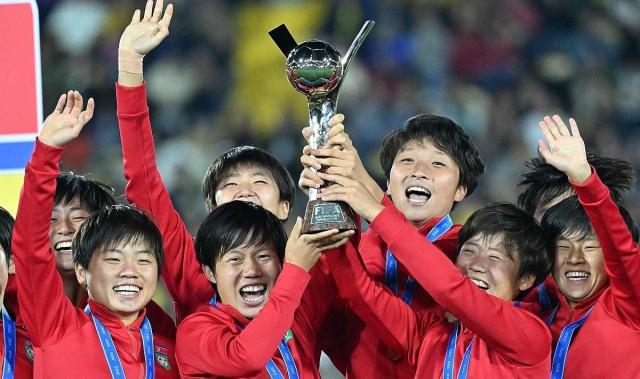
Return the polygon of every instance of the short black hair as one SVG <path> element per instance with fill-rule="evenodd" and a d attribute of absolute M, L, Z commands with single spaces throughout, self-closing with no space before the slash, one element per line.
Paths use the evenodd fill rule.
<path fill-rule="evenodd" d="M 420 143 L 424 140 L 429 140 L 439 149 L 445 152 L 455 162 L 459 169 L 459 179 L 458 186 L 463 186 L 467 189 L 466 196 L 470 195 L 477 186 L 479 177 L 484 171 L 485 167 L 474 144 L 461 127 L 448 118 L 431 114 L 421 114 L 408 119 L 402 129 L 395 130 L 388 134 L 383 141 L 380 158 L 381 165 L 384 171 L 386 179 L 389 180 L 391 168 L 398 153 L 407 143 L 415 141 Z"/>
<path fill-rule="evenodd" d="M 531 214 L 535 214 L 538 209 L 545 206 L 558 197 L 568 192 L 574 194 L 573 190 L 566 175 L 537 156 L 524 163 L 528 171 L 521 175 L 518 185 L 521 189 L 517 202 L 519 206 Z M 616 203 L 620 204 L 624 193 L 631 189 L 634 179 L 634 172 L 629 162 L 619 159 L 600 156 L 592 153 L 587 153 L 587 160 L 595 169 L 599 177 L 609 189 L 612 197 Z"/>
<path fill-rule="evenodd" d="M 504 237 L 503 243 L 505 248 L 510 255 L 517 253 L 520 263 L 517 275 L 518 280 L 526 275 L 534 275 L 535 281 L 531 288 L 535 287 L 546 279 L 551 269 L 554 250 L 553 243 L 548 234 L 536 221 L 534 217 L 513 204 L 501 202 L 494 202 L 486 205 L 472 214 L 461 229 L 458 236 L 458 254 L 464 243 L 475 236 L 480 235 L 486 238 L 500 235 Z M 519 293 L 518 298 L 524 296 L 529 290 Z"/>
<path fill-rule="evenodd" d="M 13 228 L 15 221 L 9 212 L 5 208 L 0 207 L 0 245 L 4 251 L 6 260 L 7 267 L 9 265 L 12 253 L 11 252 L 11 240 Z"/>
<path fill-rule="evenodd" d="M 74 264 L 79 265 L 87 270 L 91 259 L 96 252 L 117 246 L 122 243 L 146 242 L 149 248 L 153 251 L 157 261 L 159 275 L 162 268 L 164 253 L 161 234 L 156 226 L 144 212 L 127 205 L 113 205 L 97 211 L 87 218 L 74 237 L 72 245 L 72 256 Z"/>
<path fill-rule="evenodd" d="M 215 263 L 229 251 L 244 246 L 263 246 L 268 245 L 273 247 L 280 261 L 283 261 L 287 239 L 287 235 L 281 222 L 275 215 L 261 207 L 250 202 L 232 201 L 217 207 L 208 215 L 199 228 L 195 241 L 196 257 L 200 264 L 207 266 L 215 273 Z"/>
<path fill-rule="evenodd" d="M 54 200 L 54 204 L 66 204 L 77 197 L 82 205 L 86 206 L 92 213 L 109 206 L 116 204 L 114 196 L 114 190 L 109 186 L 96 180 L 70 172 L 60 172 L 57 178 L 56 189 Z"/>
<path fill-rule="evenodd" d="M 202 192 L 207 210 L 212 211 L 217 205 L 215 199 L 215 194 L 218 186 L 230 171 L 240 166 L 263 168 L 272 175 L 278 188 L 281 201 L 287 201 L 291 207 L 295 199 L 295 184 L 290 174 L 278 159 L 266 151 L 260 148 L 252 146 L 239 146 L 230 149 L 217 158 L 208 168 L 202 184 Z"/>
<path fill-rule="evenodd" d="M 541 221 L 542 227 L 546 230 L 553 242 L 562 237 L 579 240 L 584 240 L 591 237 L 595 237 L 595 233 L 586 212 L 580 203 L 577 196 L 573 195 L 563 200 L 547 210 Z M 627 210 L 621 206 L 617 206 L 629 230 L 634 241 L 637 243 L 640 235 L 637 225 Z"/>

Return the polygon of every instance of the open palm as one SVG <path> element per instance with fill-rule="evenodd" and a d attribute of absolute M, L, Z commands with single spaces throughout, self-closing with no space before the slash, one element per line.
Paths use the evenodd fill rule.
<path fill-rule="evenodd" d="M 556 115 L 552 117 L 546 116 L 539 124 L 546 141 L 539 140 L 539 150 L 545 161 L 566 174 L 572 179 L 586 179 L 590 173 L 590 168 L 587 161 L 585 145 L 578 129 L 576 121 L 572 118 L 569 119 L 570 131 L 559 116 Z"/>
<path fill-rule="evenodd" d="M 157 0 L 154 8 L 153 4 L 153 0 L 149 0 L 146 4 L 144 14 L 141 19 L 141 12 L 139 9 L 134 12 L 131 23 L 125 29 L 120 39 L 119 48 L 142 55 L 146 55 L 163 41 L 169 34 L 169 27 L 173 12 L 173 5 L 169 4 L 163 14 L 163 0 Z"/>
<path fill-rule="evenodd" d="M 61 95 L 57 103 L 55 110 L 46 119 L 38 137 L 40 141 L 50 146 L 57 147 L 62 147 L 77 137 L 83 128 L 93 116 L 94 108 L 94 101 L 91 97 L 87 103 L 87 108 L 83 112 L 83 99 L 78 91 L 69 91 L 68 94 Z"/>

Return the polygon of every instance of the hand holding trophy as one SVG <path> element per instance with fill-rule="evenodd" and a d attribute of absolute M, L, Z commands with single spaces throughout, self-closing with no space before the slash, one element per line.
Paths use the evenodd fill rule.
<path fill-rule="evenodd" d="M 339 91 L 342 81 L 355 54 L 375 23 L 369 20 L 363 26 L 343 58 L 335 48 L 326 42 L 317 40 L 310 40 L 297 44 L 284 24 L 272 30 L 269 34 L 287 58 L 286 65 L 286 74 L 289 81 L 296 90 L 306 96 L 308 102 L 309 122 L 313 132 L 309 141 L 311 148 L 315 149 L 327 145 L 327 133 L 330 129 L 329 119 L 336 114 L 336 109 Z M 305 214 L 302 233 L 314 233 L 332 229 L 347 230 L 355 230 L 357 226 L 351 210 L 344 202 L 326 202 L 318 199 L 318 188 L 309 188 L 309 200 Z"/>

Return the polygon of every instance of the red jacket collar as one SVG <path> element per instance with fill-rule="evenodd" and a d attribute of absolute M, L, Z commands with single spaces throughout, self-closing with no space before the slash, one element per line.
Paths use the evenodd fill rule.
<path fill-rule="evenodd" d="M 425 224 L 418 228 L 419 233 L 423 235 L 424 235 L 428 234 L 431 230 L 442 218 L 443 217 L 439 217 L 435 218 L 432 218 L 428 220 Z"/>
<path fill-rule="evenodd" d="M 140 311 L 137 319 L 127 327 L 121 320 L 121 319 L 114 314 L 104 305 L 96 302 L 90 299 L 88 301 L 92 314 L 96 316 L 105 327 L 111 331 L 118 329 L 126 329 L 139 330 L 146 316 L 146 309 L 144 308 Z"/>
<path fill-rule="evenodd" d="M 425 235 L 444 217 L 436 217 L 430 219 L 424 224 L 418 228 L 419 234 Z M 382 204 L 386 207 L 391 207 L 396 212 L 405 220 L 407 219 L 401 211 L 397 209 L 389 196 L 386 193 L 383 198 Z"/>
<path fill-rule="evenodd" d="M 550 295 L 553 298 L 560 303 L 561 308 L 570 309 L 571 307 L 566 297 L 562 293 L 555 282 L 551 276 L 549 276 L 544 283 L 546 289 Z M 573 309 L 577 314 L 582 314 L 589 310 L 595 304 L 606 289 L 610 287 L 608 283 L 600 288 L 597 292 L 586 298 L 580 301 Z"/>
<path fill-rule="evenodd" d="M 234 307 L 226 304 L 222 304 L 219 300 L 215 306 L 211 306 L 214 313 L 216 309 L 221 312 L 230 317 L 234 322 L 242 327 L 244 327 L 249 324 L 250 320 L 241 315 Z"/>

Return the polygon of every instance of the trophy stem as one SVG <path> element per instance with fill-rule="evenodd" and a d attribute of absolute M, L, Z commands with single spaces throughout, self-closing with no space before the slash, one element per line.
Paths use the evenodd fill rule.
<path fill-rule="evenodd" d="M 309 124 L 312 129 L 312 133 L 309 144 L 312 149 L 316 149 L 328 144 L 327 134 L 330 128 L 329 121 L 336 113 L 336 102 L 334 98 L 330 97 L 326 97 L 322 99 L 309 99 Z M 317 189 L 313 188 L 309 188 L 309 200 L 317 200 Z"/>

